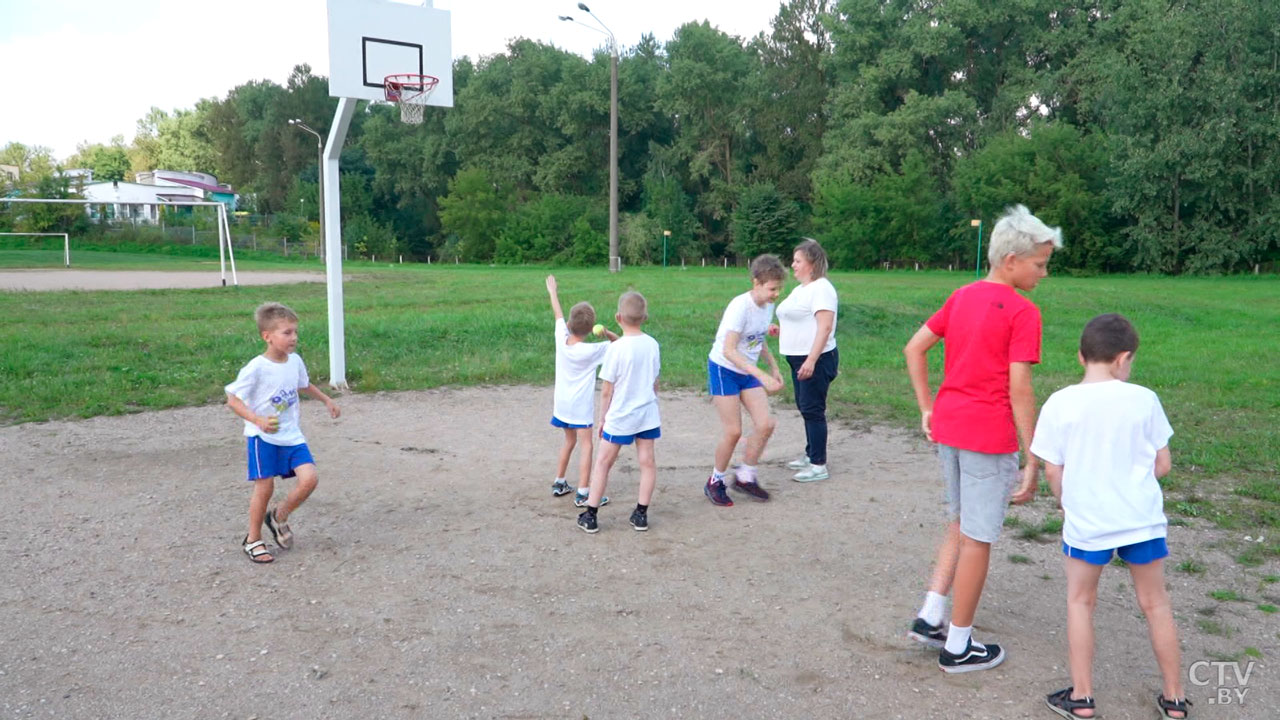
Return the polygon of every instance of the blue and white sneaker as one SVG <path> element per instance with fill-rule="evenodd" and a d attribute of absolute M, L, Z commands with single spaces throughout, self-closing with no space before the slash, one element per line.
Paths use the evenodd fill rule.
<path fill-rule="evenodd" d="M 574 505 L 577 507 L 586 507 L 588 503 L 589 493 L 584 493 L 580 491 L 575 492 Z M 600 508 L 608 504 L 609 500 L 607 496 L 601 497 Z"/>
<path fill-rule="evenodd" d="M 553 496 L 557 497 L 565 495 L 572 491 L 566 481 L 555 481 L 552 488 Z"/>

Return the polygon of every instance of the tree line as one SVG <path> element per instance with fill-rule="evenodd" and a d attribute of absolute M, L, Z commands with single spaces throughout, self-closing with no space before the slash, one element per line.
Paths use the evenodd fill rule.
<path fill-rule="evenodd" d="M 785 253 L 802 233 L 820 237 L 837 268 L 870 268 L 885 264 L 972 265 L 977 218 L 989 225 L 1006 205 L 1023 202 L 1047 222 L 1064 227 L 1067 244 L 1054 265 L 1080 272 L 1217 273 L 1276 267 L 1280 244 L 1280 4 L 1243 0 L 1209 3 L 1174 0 L 786 0 L 767 31 L 747 40 L 728 35 L 706 22 L 688 22 L 664 43 L 649 35 L 619 56 L 621 253 L 628 264 L 662 263 L 666 230 L 668 259 Z M 604 264 L 607 252 L 609 57 L 604 50 L 587 59 L 544 43 L 516 38 L 499 54 L 454 62 L 455 108 L 427 108 L 423 125 L 402 125 L 396 109 L 378 103 L 357 114 L 341 158 L 344 237 L 377 255 L 444 256 L 479 262 Z M 328 97 L 327 81 L 303 65 L 283 84 L 251 81 L 187 110 L 151 110 L 130 144 L 85 145 L 65 166 L 93 166 L 102 180 L 156 168 L 208 171 L 236 187 L 251 212 L 317 215 L 315 138 L 286 124 L 295 117 L 326 133 L 336 102 Z M 54 164 L 38 150 L 12 143 L 0 155 L 30 171 Z"/>

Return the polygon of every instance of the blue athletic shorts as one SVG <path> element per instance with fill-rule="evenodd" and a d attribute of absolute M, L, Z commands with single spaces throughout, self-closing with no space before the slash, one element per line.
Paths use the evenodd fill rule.
<path fill-rule="evenodd" d="M 609 442 L 619 445 L 632 445 L 636 439 L 657 439 L 661 436 L 660 427 L 656 427 L 651 429 L 642 431 L 631 435 L 612 435 L 606 432 L 602 432 L 602 439 Z"/>
<path fill-rule="evenodd" d="M 763 386 L 760 380 L 750 374 L 742 373 L 724 367 L 709 359 L 708 364 L 708 384 L 710 396 L 735 396 L 744 390 Z"/>
<path fill-rule="evenodd" d="M 1074 548 L 1062 542 L 1063 553 L 1068 557 L 1079 559 L 1091 564 L 1100 566 L 1109 564 L 1114 554 L 1118 554 L 1125 562 L 1134 565 L 1145 565 L 1168 556 L 1169 552 L 1167 547 L 1166 538 L 1161 537 L 1109 550 L 1087 551 Z"/>
<path fill-rule="evenodd" d="M 295 469 L 302 465 L 315 463 L 306 443 L 289 446 L 277 446 L 263 440 L 258 436 L 246 437 L 247 443 L 247 480 L 252 481 L 259 479 L 278 477 L 287 478 L 295 476 Z"/>
<path fill-rule="evenodd" d="M 576 429 L 591 428 L 593 424 L 578 424 L 566 423 L 553 415 L 550 422 L 553 427 L 569 429 Z"/>

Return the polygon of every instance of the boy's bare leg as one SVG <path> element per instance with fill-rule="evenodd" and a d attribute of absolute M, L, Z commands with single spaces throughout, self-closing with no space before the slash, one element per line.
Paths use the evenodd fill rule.
<path fill-rule="evenodd" d="M 1165 560 L 1161 559 L 1144 565 L 1129 565 L 1140 606 L 1147 620 L 1151 642 L 1163 679 L 1163 693 L 1166 699 L 1183 699 L 1184 691 L 1181 681 L 1181 664 L 1176 625 L 1173 616 L 1171 604 L 1165 585 L 1163 567 Z M 1173 717 L 1184 717 L 1177 711 L 1169 711 Z"/>
<path fill-rule="evenodd" d="M 751 418 L 754 430 L 748 440 L 744 458 L 745 464 L 753 466 L 758 464 L 767 443 L 776 427 L 776 419 L 771 416 L 769 412 L 768 397 L 766 391 L 761 387 L 747 389 L 740 393 L 741 401 Z"/>
<path fill-rule="evenodd" d="M 648 506 L 655 488 L 656 478 L 655 440 L 637 438 L 636 443 L 639 467 L 639 494 L 638 501 L 640 505 Z"/>
<path fill-rule="evenodd" d="M 592 446 L 593 428 L 579 428 L 575 430 L 578 441 L 581 446 L 579 453 L 579 477 L 578 490 L 588 490 L 590 483 L 590 476 L 593 459 Z M 566 465 L 562 467 L 557 477 L 563 477 L 567 467 L 567 456 L 565 459 Z M 568 436 L 565 444 L 569 443 Z"/>
<path fill-rule="evenodd" d="M 955 576 L 959 553 L 961 538 L 960 526 L 959 521 L 953 521 L 947 525 L 944 537 L 939 547 L 928 590 L 943 596 L 949 593 Z"/>
<path fill-rule="evenodd" d="M 563 428 L 564 434 L 564 440 L 558 453 L 558 461 L 556 474 L 555 478 L 561 478 L 565 477 L 572 453 L 575 447 L 577 436 L 577 430 L 573 428 Z"/>
<path fill-rule="evenodd" d="M 951 623 L 957 627 L 971 627 L 980 599 L 988 571 L 991 545 L 974 539 L 962 534 L 959 546 L 959 555 L 955 571 L 952 594 L 952 616 Z"/>
<path fill-rule="evenodd" d="M 741 435 L 741 416 L 739 406 L 739 400 L 737 396 L 713 396 L 712 400 L 717 412 L 722 430 L 721 437 L 715 448 L 714 466 L 717 471 L 724 472 L 727 468 Z"/>
<path fill-rule="evenodd" d="M 312 493 L 318 485 L 318 474 L 316 466 L 310 462 L 295 468 L 296 482 L 293 488 L 288 494 L 284 502 L 277 506 L 275 518 L 279 522 L 286 522 L 291 513 L 297 509 Z"/>
<path fill-rule="evenodd" d="M 616 460 L 622 446 L 602 439 L 593 467 L 587 506 L 599 509 L 601 500 L 604 496 L 609 474 Z"/>
<path fill-rule="evenodd" d="M 1067 632 L 1069 647 L 1069 662 L 1074 691 L 1072 698 L 1077 699 L 1093 696 L 1092 677 L 1092 664 L 1094 657 L 1094 636 L 1093 615 L 1096 603 L 1099 578 L 1105 566 L 1094 565 L 1079 559 L 1068 557 L 1065 561 L 1067 584 Z M 1079 717 L 1093 717 L 1094 710 L 1080 709 L 1075 711 Z"/>
<path fill-rule="evenodd" d="M 274 492 L 274 478 L 262 478 L 254 481 L 249 510 L 249 520 L 247 536 L 248 544 L 262 540 L 261 533 L 268 505 Z"/>

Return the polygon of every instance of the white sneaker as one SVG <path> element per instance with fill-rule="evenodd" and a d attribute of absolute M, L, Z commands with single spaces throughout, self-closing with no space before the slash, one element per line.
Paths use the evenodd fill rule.
<path fill-rule="evenodd" d="M 795 470 L 804 470 L 809 468 L 811 464 L 807 456 L 800 458 L 788 462 L 786 466 L 787 468 Z"/>
<path fill-rule="evenodd" d="M 825 465 L 810 465 L 807 469 L 795 474 L 792 479 L 798 482 L 811 482 L 829 479 L 829 474 Z"/>

